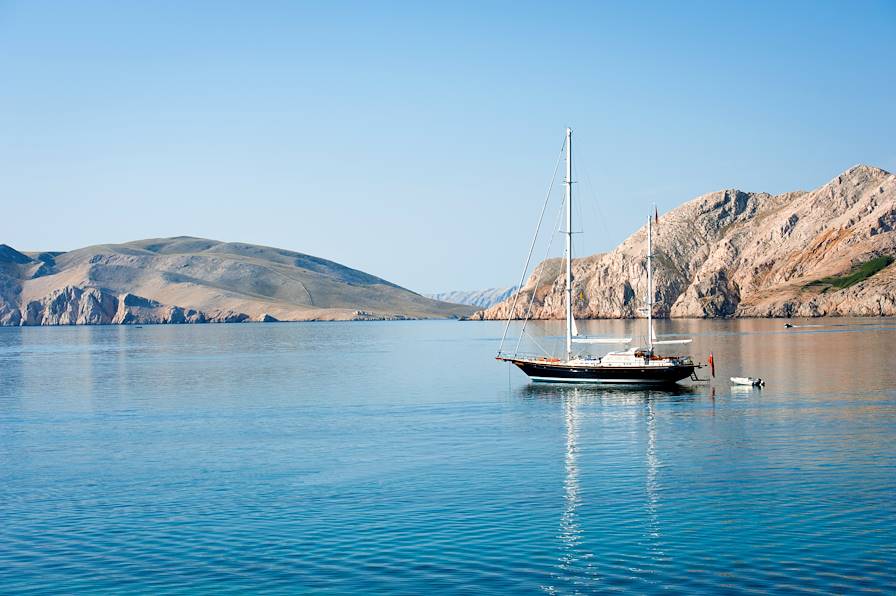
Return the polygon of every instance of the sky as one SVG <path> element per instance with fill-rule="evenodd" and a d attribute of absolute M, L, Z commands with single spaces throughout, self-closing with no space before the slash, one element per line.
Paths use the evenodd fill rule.
<path fill-rule="evenodd" d="M 577 219 L 576 255 L 609 250 L 640 226 L 655 202 L 661 213 L 691 198 L 722 188 L 774 192 L 816 188 L 858 162 L 896 170 L 896 2 L 646 2 L 642 3 L 428 2 L 49 2 L 0 2 L 0 241 L 21 250 L 60 250 L 146 238 L 185 235 L 276 246 L 331 259 L 421 292 L 508 286 L 517 283 L 567 126 L 574 130 Z M 559 191 L 548 207 L 550 220 L 561 205 Z"/>

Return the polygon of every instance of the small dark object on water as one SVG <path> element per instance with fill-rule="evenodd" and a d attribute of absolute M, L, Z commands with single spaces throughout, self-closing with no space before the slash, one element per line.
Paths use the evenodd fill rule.
<path fill-rule="evenodd" d="M 785 328 L 792 328 L 795 326 L 791 323 L 785 323 Z"/>

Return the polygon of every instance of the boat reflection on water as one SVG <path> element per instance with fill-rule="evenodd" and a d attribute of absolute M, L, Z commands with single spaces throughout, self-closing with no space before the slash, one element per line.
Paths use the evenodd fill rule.
<path fill-rule="evenodd" d="M 556 400 L 562 405 L 565 425 L 564 500 L 558 536 L 562 549 L 555 578 L 560 585 L 573 585 L 579 588 L 593 588 L 601 579 L 594 553 L 588 549 L 582 524 L 580 510 L 583 504 L 580 480 L 580 433 L 583 408 L 602 404 L 633 405 L 642 404 L 646 409 L 644 416 L 646 423 L 645 467 L 645 511 L 647 527 L 647 540 L 652 559 L 658 561 L 665 557 L 661 543 L 661 529 L 658 515 L 659 495 L 658 471 L 661 465 L 657 447 L 656 424 L 656 405 L 658 401 L 675 402 L 693 401 L 696 395 L 703 393 L 703 388 L 691 386 L 672 386 L 666 390 L 625 388 L 526 384 L 516 395 L 524 399 Z M 547 593 L 566 592 L 554 586 L 544 586 Z"/>
<path fill-rule="evenodd" d="M 581 405 L 597 403 L 609 406 L 613 404 L 624 405 L 645 404 L 650 401 L 681 402 L 685 401 L 689 402 L 706 393 L 706 387 L 695 385 L 672 385 L 660 387 L 636 387 L 620 385 L 578 384 L 580 385 L 541 383 L 529 383 L 518 387 L 514 393 L 515 397 L 526 400 L 531 399 L 565 401 L 572 400 Z"/>

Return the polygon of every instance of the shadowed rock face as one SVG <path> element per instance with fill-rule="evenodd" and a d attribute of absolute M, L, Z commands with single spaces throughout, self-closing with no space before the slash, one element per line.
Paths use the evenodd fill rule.
<path fill-rule="evenodd" d="M 226 322 L 259 321 L 442 318 L 467 316 L 473 309 L 432 300 L 371 275 L 316 257 L 268 247 L 182 237 L 89 247 L 66 253 L 23 253 L 0 244 L 0 325 L 45 325 Z"/>
<path fill-rule="evenodd" d="M 896 254 L 896 176 L 880 169 L 857 165 L 815 191 L 774 195 L 725 190 L 698 197 L 662 216 L 654 231 L 656 315 L 676 317 L 851 316 L 896 315 L 896 264 L 888 267 L 861 282 L 841 290 L 811 283 L 826 277 L 846 274 L 857 266 L 877 256 Z M 573 260 L 575 315 L 581 318 L 625 318 L 637 316 L 646 292 L 646 225 L 610 252 Z M 522 318 L 531 299 L 533 318 L 564 318 L 562 262 L 556 258 L 539 266 L 527 282 L 512 313 L 513 297 L 472 316 L 476 319 Z"/>
<path fill-rule="evenodd" d="M 11 247 L 5 244 L 0 244 L 0 263 L 23 264 L 29 263 L 32 259 L 26 255 L 17 251 Z"/>

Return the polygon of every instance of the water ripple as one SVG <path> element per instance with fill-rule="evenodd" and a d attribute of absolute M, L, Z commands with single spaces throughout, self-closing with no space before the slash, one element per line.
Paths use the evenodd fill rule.
<path fill-rule="evenodd" d="M 721 323 L 705 331 L 722 366 L 756 368 L 770 341 L 800 351 L 802 358 L 763 375 L 771 382 L 762 393 L 691 387 L 670 392 L 529 385 L 491 360 L 493 327 L 455 324 L 216 326 L 185 328 L 34 330 L 0 330 L 0 593 L 359 593 L 592 593 L 896 593 L 896 385 L 883 349 L 868 352 L 870 374 L 854 378 L 837 372 L 849 341 L 880 347 L 891 341 L 891 329 L 870 325 L 851 333 L 789 335 Z M 808 378 L 813 371 L 826 375 L 824 386 L 787 380 Z"/>

